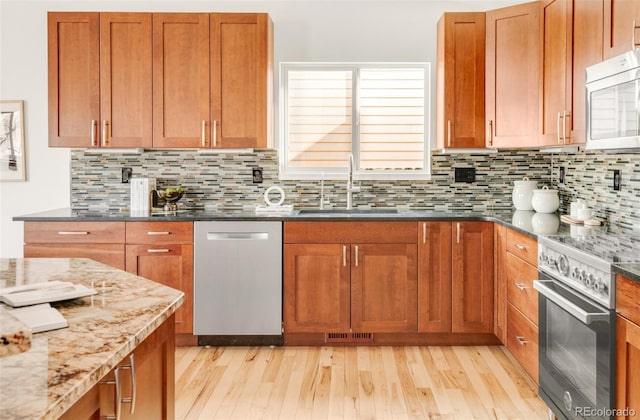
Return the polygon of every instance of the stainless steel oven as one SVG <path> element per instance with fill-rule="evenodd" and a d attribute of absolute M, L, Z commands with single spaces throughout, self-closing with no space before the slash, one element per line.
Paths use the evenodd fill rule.
<path fill-rule="evenodd" d="M 556 417 L 563 419 L 611 419 L 615 413 L 615 277 L 611 265 L 616 262 L 632 262 L 640 259 L 640 241 L 630 237 L 599 232 L 595 235 L 579 237 L 565 236 L 539 237 L 539 279 L 534 282 L 534 287 L 539 293 L 539 394 Z"/>
<path fill-rule="evenodd" d="M 615 311 L 603 307 L 585 298 L 548 275 L 540 272 L 540 280 L 533 285 L 539 293 L 539 371 L 540 395 L 558 418 L 577 419 L 586 417 L 601 419 L 609 418 L 614 406 L 614 388 L 615 324 Z"/>

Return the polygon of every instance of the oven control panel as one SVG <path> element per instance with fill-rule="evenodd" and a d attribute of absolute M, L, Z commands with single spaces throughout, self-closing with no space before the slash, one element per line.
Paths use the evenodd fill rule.
<path fill-rule="evenodd" d="M 614 292 L 611 288 L 613 275 L 610 271 L 604 270 L 552 249 L 541 247 L 539 250 L 539 269 L 540 269 L 565 284 L 577 290 L 599 302 L 609 308 L 613 302 L 612 296 Z"/>

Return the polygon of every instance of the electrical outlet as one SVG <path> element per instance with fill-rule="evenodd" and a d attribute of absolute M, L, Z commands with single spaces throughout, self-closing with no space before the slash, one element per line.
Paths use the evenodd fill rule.
<path fill-rule="evenodd" d="M 559 184 L 564 184 L 565 182 L 565 177 L 566 173 L 565 171 L 565 167 L 561 166 L 560 168 L 559 166 Z"/>
<path fill-rule="evenodd" d="M 262 183 L 263 181 L 263 168 L 259 167 L 253 167 L 252 170 L 252 177 L 253 183 Z"/>
<path fill-rule="evenodd" d="M 475 168 L 471 167 L 472 168 L 455 168 L 455 182 L 472 183 L 476 181 L 476 172 Z"/>
<path fill-rule="evenodd" d="M 620 191 L 621 187 L 621 175 L 620 170 L 613 170 L 613 189 L 616 191 Z"/>
<path fill-rule="evenodd" d="M 122 168 L 121 177 L 121 183 L 129 183 L 132 176 L 132 168 L 124 167 Z"/>

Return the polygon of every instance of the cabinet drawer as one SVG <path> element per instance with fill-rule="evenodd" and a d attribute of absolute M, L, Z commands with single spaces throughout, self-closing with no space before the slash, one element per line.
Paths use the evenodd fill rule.
<path fill-rule="evenodd" d="M 193 243 L 193 222 L 164 222 L 127 222 L 126 227 L 126 244 L 170 244 Z"/>
<path fill-rule="evenodd" d="M 639 325 L 640 325 L 640 283 L 634 281 L 620 275 L 618 275 L 616 279 L 616 309 L 619 314 L 631 321 Z"/>
<path fill-rule="evenodd" d="M 62 244 L 79 243 L 104 244 L 115 243 L 123 244 L 125 237 L 125 222 L 24 222 L 24 239 L 25 243 L 58 243 Z"/>
<path fill-rule="evenodd" d="M 332 222 L 303 221 L 305 222 L 284 222 L 284 243 L 311 243 L 315 244 L 328 243 L 379 243 L 416 243 L 418 228 L 417 222 Z"/>
<path fill-rule="evenodd" d="M 23 252 L 25 258 L 89 258 L 116 268 L 123 270 L 125 269 L 125 249 L 124 244 L 47 244 L 38 243 L 34 244 L 24 244 Z"/>
<path fill-rule="evenodd" d="M 530 320 L 537 325 L 538 315 L 538 293 L 533 287 L 533 281 L 537 279 L 538 273 L 537 268 L 529 264 L 511 253 L 506 252 L 506 269 L 507 297 L 508 301 L 524 314 Z"/>
<path fill-rule="evenodd" d="M 507 233 L 507 238 L 506 243 L 507 247 L 507 251 L 519 257 L 537 268 L 538 263 L 537 261 L 538 247 L 537 240 L 529 237 L 508 228 Z"/>
<path fill-rule="evenodd" d="M 507 347 L 514 356 L 534 380 L 538 384 L 538 327 L 530 321 L 519 311 L 510 304 L 508 304 L 507 315 Z"/>

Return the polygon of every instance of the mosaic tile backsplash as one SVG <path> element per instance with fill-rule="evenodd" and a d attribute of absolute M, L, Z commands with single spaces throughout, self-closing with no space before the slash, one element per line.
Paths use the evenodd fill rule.
<path fill-rule="evenodd" d="M 572 154 L 549 154 L 526 150 L 510 150 L 488 155 L 478 154 L 442 154 L 435 151 L 432 156 L 432 178 L 424 181 L 361 181 L 361 191 L 353 195 L 355 207 L 396 207 L 406 210 L 448 211 L 471 210 L 479 211 L 511 209 L 513 182 L 524 176 L 559 189 L 562 201 L 561 212 L 565 213 L 571 201 L 581 197 L 592 208 L 597 216 L 606 219 L 613 228 L 623 230 L 640 230 L 640 155 L 609 155 L 602 153 L 580 151 Z M 140 154 L 114 153 L 98 153 L 87 150 L 72 150 L 71 155 L 71 207 L 75 209 L 104 210 L 129 208 L 129 184 L 121 184 L 121 167 L 131 167 L 135 177 L 152 177 L 157 179 L 158 188 L 174 185 L 184 185 L 188 191 L 179 205 L 189 208 L 247 209 L 252 211 L 256 205 L 264 204 L 263 193 L 270 185 L 280 185 L 286 192 L 286 204 L 293 204 L 296 208 L 319 207 L 320 182 L 315 180 L 297 181 L 282 181 L 278 179 L 278 157 L 277 150 L 261 150 L 241 152 L 206 154 L 188 150 L 160 150 L 146 151 Z M 346 181 L 325 181 L 325 208 L 344 208 L 346 204 Z M 456 167 L 476 167 L 476 183 L 454 183 L 454 171 Z M 614 192 L 611 187 L 614 168 L 622 172 L 622 190 Z M 263 168 L 263 184 L 252 183 L 252 169 L 255 165 Z M 558 183 L 559 166 L 565 166 L 566 174 L 564 185 Z"/>

